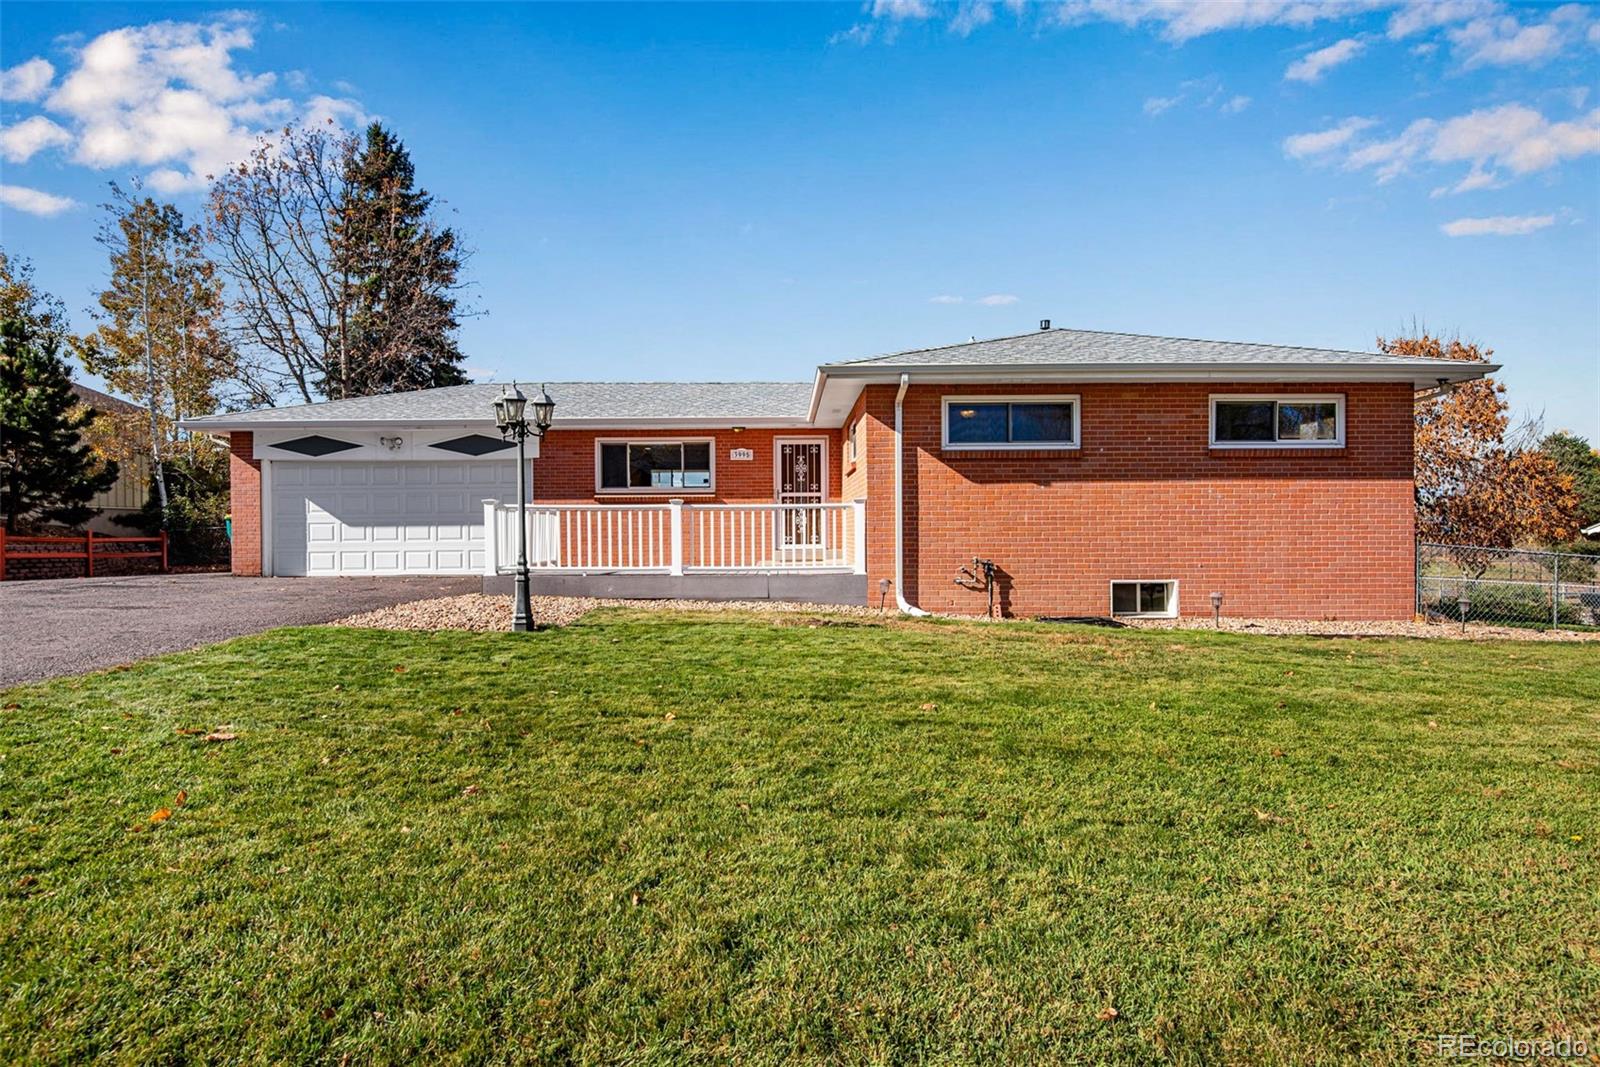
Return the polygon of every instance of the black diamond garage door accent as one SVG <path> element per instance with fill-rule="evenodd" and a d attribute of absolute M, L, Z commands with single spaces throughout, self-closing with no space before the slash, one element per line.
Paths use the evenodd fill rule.
<path fill-rule="evenodd" d="M 430 447 L 472 456 L 480 456 L 512 447 L 511 442 L 478 434 L 474 434 L 435 443 Z"/>
<path fill-rule="evenodd" d="M 319 457 L 358 448 L 357 444 L 318 435 L 312 435 L 279 443 L 272 447 L 304 455 Z"/>

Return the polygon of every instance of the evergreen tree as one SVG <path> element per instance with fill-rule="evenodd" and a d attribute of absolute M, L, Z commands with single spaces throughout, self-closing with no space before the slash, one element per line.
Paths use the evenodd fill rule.
<path fill-rule="evenodd" d="M 361 396 L 465 383 L 460 364 L 463 357 L 457 343 L 459 274 L 462 263 L 457 234 L 432 220 L 432 196 L 415 185 L 414 166 L 403 144 L 379 123 L 370 124 L 362 141 L 349 143 L 344 160 L 345 193 L 333 239 L 334 262 L 347 290 L 344 357 L 328 368 L 324 392 L 331 397 Z"/>
<path fill-rule="evenodd" d="M 0 394 L 0 506 L 7 532 L 16 532 L 25 517 L 78 525 L 96 513 L 88 504 L 95 494 L 108 490 L 117 481 L 116 463 L 99 460 L 81 435 L 96 413 L 82 406 L 72 390 L 69 368 L 59 354 L 64 320 L 58 303 L 35 290 L 25 264 L 14 271 L 8 259 L 0 252 Z"/>

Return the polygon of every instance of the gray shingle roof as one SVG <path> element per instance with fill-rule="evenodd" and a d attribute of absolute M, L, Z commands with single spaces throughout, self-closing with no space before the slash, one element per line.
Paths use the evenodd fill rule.
<path fill-rule="evenodd" d="M 550 382 L 545 387 L 556 402 L 555 423 L 572 420 L 642 420 L 725 419 L 729 420 L 806 419 L 812 386 L 805 382 L 682 383 L 678 382 L 636 383 Z M 185 424 L 197 427 L 290 424 L 308 420 L 393 423 L 414 422 L 487 421 L 492 418 L 492 403 L 505 387 L 500 383 L 483 383 L 280 407 L 187 420 Z M 522 384 L 524 394 L 536 394 L 537 385 Z"/>
<path fill-rule="evenodd" d="M 1462 366 L 1458 361 L 1389 356 L 1379 353 L 1065 329 L 1049 329 L 1007 337 L 898 352 L 874 357 L 825 364 L 822 371 L 919 366 L 980 367 L 1075 365 L 1201 365 L 1205 364 L 1316 365 L 1367 365 L 1392 362 L 1401 366 Z"/>

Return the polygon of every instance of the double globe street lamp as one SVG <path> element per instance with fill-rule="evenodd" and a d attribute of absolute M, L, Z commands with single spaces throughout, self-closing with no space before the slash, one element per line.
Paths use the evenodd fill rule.
<path fill-rule="evenodd" d="M 530 402 L 514 381 L 508 394 L 505 390 L 494 402 L 495 422 L 503 439 L 516 441 L 518 448 L 517 462 L 518 530 L 512 631 L 527 632 L 532 628 L 527 549 L 527 503 L 526 480 L 528 471 L 524 445 L 528 437 L 542 438 L 551 424 L 555 403 L 542 386 L 539 395 L 531 400 L 532 414 L 531 425 L 526 416 Z"/>

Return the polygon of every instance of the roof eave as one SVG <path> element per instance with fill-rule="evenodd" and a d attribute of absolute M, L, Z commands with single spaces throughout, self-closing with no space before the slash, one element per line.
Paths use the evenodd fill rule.
<path fill-rule="evenodd" d="M 199 432 L 220 433 L 277 430 L 302 430 L 325 429 L 368 430 L 392 427 L 427 429 L 458 427 L 472 429 L 494 428 L 490 419 L 320 419 L 228 420 L 227 416 L 213 416 L 179 422 L 180 429 Z M 725 416 L 721 417 L 665 418 L 558 418 L 552 423 L 551 430 L 636 429 L 723 429 L 734 427 L 786 429 L 810 426 L 810 418 L 798 416 L 784 418 Z"/>
<path fill-rule="evenodd" d="M 1415 389 L 1433 386 L 1441 380 L 1459 382 L 1480 378 L 1501 369 L 1499 364 L 1450 361 L 1423 364 L 1384 360 L 1358 364 L 1264 364 L 1257 362 L 1221 363 L 1109 364 L 1030 364 L 1004 365 L 900 364 L 871 366 L 840 364 L 819 367 L 819 389 L 824 378 L 847 379 L 869 384 L 896 383 L 903 373 L 920 380 L 1014 382 L 1034 381 L 1177 382 L 1232 381 L 1410 381 Z"/>

